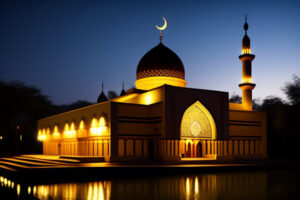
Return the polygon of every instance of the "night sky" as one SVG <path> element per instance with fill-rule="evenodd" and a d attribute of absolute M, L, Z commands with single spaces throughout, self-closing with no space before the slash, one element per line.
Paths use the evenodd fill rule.
<path fill-rule="evenodd" d="M 249 27 L 248 34 L 251 40 L 252 53 L 256 55 L 256 59 L 252 63 L 253 82 L 258 85 L 253 92 L 254 98 L 262 99 L 269 95 L 275 95 L 286 98 L 281 89 L 285 82 L 292 80 L 293 74 L 300 76 L 300 1 L 177 1 L 128 1 L 124 2 L 108 1 L 73 1 L 0 1 L 0 80 L 10 81 L 19 80 L 28 85 L 35 85 L 56 104 L 70 103 L 80 100 L 95 102 L 101 90 L 101 81 L 105 86 L 105 92 L 113 90 L 120 94 L 123 79 L 127 90 L 133 86 L 136 78 L 136 70 L 138 63 L 144 54 L 159 43 L 159 32 L 154 25 L 163 25 L 163 15 L 168 22 L 168 27 L 163 33 L 163 43 L 177 54 L 181 59 L 185 67 L 187 87 L 224 91 L 228 91 L 230 95 L 234 94 L 242 94 L 238 86 L 241 81 L 242 65 L 238 58 L 241 52 L 242 39 L 244 35 L 243 27 L 245 14 L 247 14 Z"/>

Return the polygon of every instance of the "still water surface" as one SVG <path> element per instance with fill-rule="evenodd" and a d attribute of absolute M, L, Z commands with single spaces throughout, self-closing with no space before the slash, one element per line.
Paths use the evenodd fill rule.
<path fill-rule="evenodd" d="M 62 183 L 42 185 L 22 185 L 14 182 L 4 177 L 0 177 L 1 184 L 0 189 L 0 197 L 8 196 L 5 198 L 0 199 L 144 199 L 207 199 L 211 200 L 222 199 L 280 199 L 299 199 L 300 191 L 300 171 L 292 171 L 283 170 L 279 171 L 231 172 L 220 173 L 181 175 L 160 177 L 144 178 L 122 179 L 105 180 L 86 182 L 66 183 Z"/>

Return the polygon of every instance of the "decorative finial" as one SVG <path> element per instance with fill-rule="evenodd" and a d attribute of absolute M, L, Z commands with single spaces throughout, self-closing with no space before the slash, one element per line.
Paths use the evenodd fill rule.
<path fill-rule="evenodd" d="M 122 90 L 124 90 L 124 81 L 123 79 L 122 86 Z"/>
<path fill-rule="evenodd" d="M 162 27 L 159 27 L 157 24 L 156 27 L 160 32 L 160 36 L 159 39 L 161 44 L 162 38 L 162 31 L 166 29 L 167 25 L 167 22 L 165 18 L 163 16 L 164 24 Z"/>
<path fill-rule="evenodd" d="M 104 84 L 102 80 L 102 93 L 104 90 Z"/>
<path fill-rule="evenodd" d="M 248 26 L 247 19 L 247 15 L 245 15 L 245 20 L 244 29 L 247 35 Z"/>

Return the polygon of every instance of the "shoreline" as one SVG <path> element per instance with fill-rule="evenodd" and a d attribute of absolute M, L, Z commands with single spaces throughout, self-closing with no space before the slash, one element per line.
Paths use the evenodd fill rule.
<path fill-rule="evenodd" d="M 242 161 L 214 161 L 197 163 L 193 162 L 180 162 L 140 163 L 81 163 L 66 165 L 32 167 L 20 168 L 16 171 L 0 168 L 0 176 L 2 176 L 22 184 L 46 184 L 62 182 L 71 182 L 112 179 L 156 177 L 189 174 L 196 174 L 211 173 L 257 171 L 290 169 L 291 170 L 299 170 L 300 162 L 297 160 L 255 160 L 248 161 L 244 160 Z"/>

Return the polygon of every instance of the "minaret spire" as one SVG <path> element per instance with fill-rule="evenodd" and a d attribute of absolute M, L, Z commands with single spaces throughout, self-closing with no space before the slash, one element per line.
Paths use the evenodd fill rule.
<path fill-rule="evenodd" d="M 122 92 L 121 90 L 120 96 L 126 95 L 127 94 L 124 89 L 124 81 L 123 79 L 122 86 Z"/>
<path fill-rule="evenodd" d="M 104 93 L 104 84 L 102 80 L 102 86 L 101 84 L 102 90 L 99 96 L 98 95 L 97 103 L 99 103 L 104 102 L 108 100 L 105 94 Z"/>
<path fill-rule="evenodd" d="M 162 35 L 162 31 L 160 31 L 160 37 L 159 38 L 161 44 L 162 42 L 162 37 L 163 39 Z"/>
<path fill-rule="evenodd" d="M 247 31 L 249 27 L 247 21 L 247 15 L 245 15 L 245 21 L 244 25 L 245 35 L 247 35 Z"/>
<path fill-rule="evenodd" d="M 242 83 L 238 85 L 242 91 L 242 104 L 244 109 L 247 110 L 252 110 L 252 91 L 255 87 L 256 86 L 252 81 L 252 61 L 254 60 L 255 56 L 256 55 L 251 54 L 250 41 L 250 39 L 247 34 L 248 27 L 247 18 L 247 14 L 245 17 L 245 22 L 244 26 L 245 34 L 242 41 L 242 53 L 239 57 L 242 63 Z"/>

